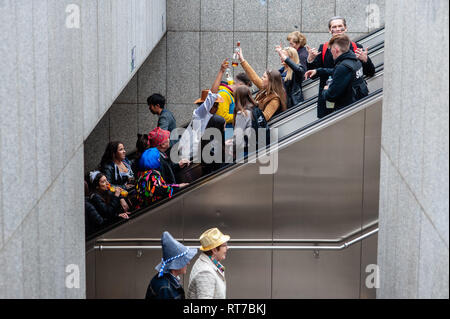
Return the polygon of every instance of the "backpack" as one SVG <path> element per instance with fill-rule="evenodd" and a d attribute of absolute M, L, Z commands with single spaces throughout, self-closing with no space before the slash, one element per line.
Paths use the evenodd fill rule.
<path fill-rule="evenodd" d="M 270 143 L 270 130 L 266 120 L 263 113 L 258 106 L 254 106 L 251 110 L 252 120 L 252 128 L 253 130 L 256 134 L 256 143 L 258 146 L 259 137 L 259 133 L 260 129 L 264 129 L 265 130 L 266 140 L 266 145 L 267 147 Z"/>
<path fill-rule="evenodd" d="M 361 64 L 359 63 L 356 67 L 361 66 L 359 69 L 355 69 L 355 65 L 350 64 L 348 61 L 344 60 L 341 64 L 352 70 L 352 71 L 354 75 L 352 81 L 352 98 L 353 102 L 356 102 L 369 95 L 369 91 L 368 88 L 367 83 L 363 76 L 363 70 Z"/>

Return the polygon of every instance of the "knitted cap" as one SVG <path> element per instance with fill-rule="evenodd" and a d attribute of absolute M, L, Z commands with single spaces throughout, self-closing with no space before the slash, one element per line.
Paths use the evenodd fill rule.
<path fill-rule="evenodd" d="M 159 127 L 157 127 L 151 131 L 148 135 L 149 145 L 151 147 L 157 147 L 161 145 L 165 140 L 170 138 L 170 132 L 162 129 Z"/>
<path fill-rule="evenodd" d="M 163 255 L 162 261 L 155 268 L 158 272 L 160 278 L 164 272 L 167 272 L 172 269 L 176 270 L 184 268 L 197 253 L 197 249 L 187 247 L 183 245 L 173 238 L 169 232 L 165 231 L 162 236 L 161 240 Z"/>

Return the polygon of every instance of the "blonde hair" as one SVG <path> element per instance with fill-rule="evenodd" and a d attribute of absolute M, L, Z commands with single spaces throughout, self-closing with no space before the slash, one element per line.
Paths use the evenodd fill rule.
<path fill-rule="evenodd" d="M 287 38 L 287 41 L 292 41 L 300 46 L 300 48 L 304 47 L 307 43 L 307 39 L 306 38 L 303 34 L 298 31 L 294 31 L 289 34 Z"/>
<path fill-rule="evenodd" d="M 288 47 L 284 49 L 284 50 L 292 61 L 296 64 L 300 64 L 298 53 L 295 49 L 291 47 Z M 287 65 L 286 64 L 285 68 L 287 72 L 286 76 L 284 80 L 285 82 L 288 81 L 292 80 L 293 74 L 293 70 Z"/>

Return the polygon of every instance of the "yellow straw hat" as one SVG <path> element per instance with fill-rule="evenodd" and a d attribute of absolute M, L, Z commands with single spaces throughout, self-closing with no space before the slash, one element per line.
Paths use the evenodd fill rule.
<path fill-rule="evenodd" d="M 203 251 L 208 251 L 221 245 L 226 242 L 230 239 L 230 236 L 222 234 L 220 230 L 217 228 L 213 228 L 206 231 L 201 235 L 199 239 L 201 244 L 200 250 Z"/>

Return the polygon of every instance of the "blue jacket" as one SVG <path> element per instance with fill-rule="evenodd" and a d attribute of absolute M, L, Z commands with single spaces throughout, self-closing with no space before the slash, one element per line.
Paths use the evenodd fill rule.
<path fill-rule="evenodd" d="M 145 299 L 185 299 L 185 293 L 183 288 L 176 278 L 172 274 L 167 272 L 168 273 L 164 273 L 162 277 L 158 278 L 158 273 L 153 277 L 148 287 L 146 294 Z"/>

